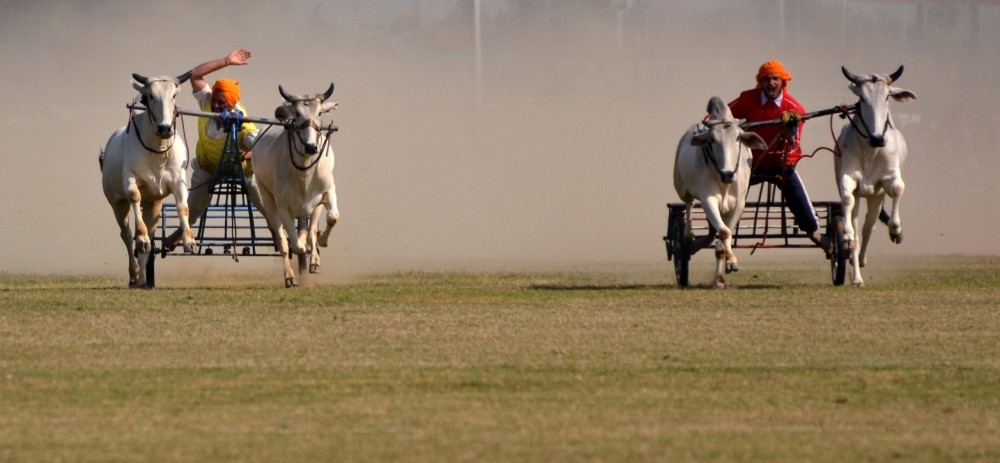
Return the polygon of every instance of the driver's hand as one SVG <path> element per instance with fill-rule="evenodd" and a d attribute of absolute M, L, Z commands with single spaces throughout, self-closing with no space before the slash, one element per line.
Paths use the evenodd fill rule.
<path fill-rule="evenodd" d="M 796 111 L 789 110 L 782 113 L 782 123 L 786 125 L 796 124 L 801 121 L 801 117 Z"/>

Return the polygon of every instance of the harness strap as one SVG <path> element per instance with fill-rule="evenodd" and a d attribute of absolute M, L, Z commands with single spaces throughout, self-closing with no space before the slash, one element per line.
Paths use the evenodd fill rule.
<path fill-rule="evenodd" d="M 305 171 L 314 167 L 319 161 L 323 153 L 329 154 L 326 150 L 328 146 L 331 132 L 335 131 L 332 123 L 325 129 L 316 129 L 321 133 L 326 132 L 322 145 L 317 152 L 314 160 L 309 165 L 301 166 L 296 163 L 294 158 L 295 154 L 306 156 L 312 156 L 297 149 L 292 138 L 292 133 L 301 130 L 298 128 L 290 128 L 286 127 L 286 137 L 289 147 L 289 159 L 291 164 L 299 171 Z M 296 136 L 301 143 L 302 141 L 300 137 Z M 312 127 L 312 123 L 310 125 L 306 127 Z"/>

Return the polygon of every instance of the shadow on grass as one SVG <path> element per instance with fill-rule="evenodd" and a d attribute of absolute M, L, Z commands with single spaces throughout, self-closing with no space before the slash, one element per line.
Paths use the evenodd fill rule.
<path fill-rule="evenodd" d="M 604 291 L 627 290 L 642 290 L 665 289 L 673 288 L 676 286 L 664 284 L 534 284 L 529 286 L 529 289 L 543 291 Z"/>
<path fill-rule="evenodd" d="M 667 290 L 690 291 L 718 291 L 720 290 L 708 284 L 700 285 L 693 285 L 686 287 L 681 287 L 674 284 L 533 284 L 527 288 L 531 290 L 544 291 L 614 291 L 637 290 Z M 784 286 L 771 284 L 754 284 L 750 285 L 738 285 L 725 289 L 730 290 L 772 290 L 781 288 Z"/>

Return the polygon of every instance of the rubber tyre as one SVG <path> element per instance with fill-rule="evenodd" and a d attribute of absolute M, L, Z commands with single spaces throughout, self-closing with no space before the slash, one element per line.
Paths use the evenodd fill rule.
<path fill-rule="evenodd" d="M 837 215 L 834 216 L 831 224 L 828 228 L 828 235 L 832 240 L 834 244 L 834 250 L 830 259 L 832 283 L 836 286 L 842 286 L 845 282 L 847 262 L 851 253 L 850 249 L 845 249 L 843 236 L 845 225 L 843 216 Z"/>
<path fill-rule="evenodd" d="M 689 285 L 689 265 L 691 257 L 690 250 L 684 236 L 685 228 L 685 221 L 683 215 L 673 219 L 672 234 L 671 241 L 673 246 L 672 250 L 676 282 L 679 287 L 686 287 Z"/>

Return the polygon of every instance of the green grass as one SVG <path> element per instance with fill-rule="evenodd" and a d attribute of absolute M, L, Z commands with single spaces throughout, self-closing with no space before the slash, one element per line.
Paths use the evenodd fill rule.
<path fill-rule="evenodd" d="M 125 289 L 117 278 L 0 276 L 0 461 L 159 462 L 242 461 L 518 461 L 647 461 L 836 462 L 851 461 L 1000 462 L 1000 259 L 993 257 L 905 258 L 900 270 L 883 271 L 863 289 L 829 286 L 820 270 L 792 264 L 769 264 L 739 273 L 732 290 L 678 289 L 665 279 L 670 269 L 535 274 L 411 273 L 376 276 L 349 283 L 286 289 L 273 277 L 222 287 L 168 287 L 147 291 Z"/>

